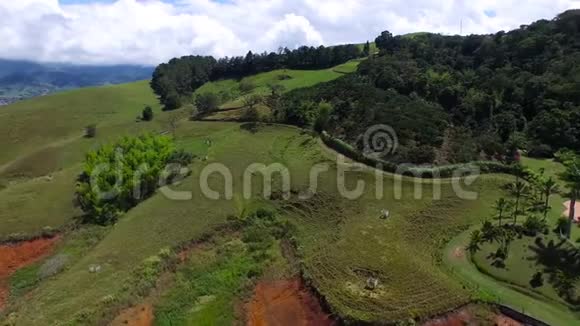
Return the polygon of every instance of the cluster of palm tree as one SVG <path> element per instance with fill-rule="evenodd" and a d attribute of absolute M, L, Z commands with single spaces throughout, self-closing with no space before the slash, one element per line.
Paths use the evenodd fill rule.
<path fill-rule="evenodd" d="M 514 182 L 507 183 L 506 188 L 512 198 L 499 198 L 493 206 L 495 213 L 493 217 L 498 223 L 494 224 L 488 220 L 483 222 L 481 229 L 472 232 L 468 248 L 472 253 L 479 250 L 482 243 L 487 242 L 496 242 L 500 245 L 495 257 L 503 259 L 507 257 L 510 245 L 517 234 L 524 233 L 531 235 L 547 230 L 547 217 L 551 208 L 550 199 L 558 190 L 557 180 L 550 176 L 546 176 L 543 170 L 535 172 L 517 164 Z M 522 216 L 527 216 L 526 220 L 520 224 L 518 219 Z"/>
<path fill-rule="evenodd" d="M 516 166 L 515 180 L 506 185 L 511 198 L 499 198 L 494 205 L 496 225 L 489 221 L 484 221 L 481 228 L 472 232 L 468 248 L 472 253 L 478 251 L 483 242 L 497 242 L 500 246 L 496 255 L 503 258 L 507 257 L 509 246 L 516 235 L 523 233 L 534 237 L 539 232 L 547 232 L 547 218 L 551 209 L 550 200 L 554 194 L 561 193 L 569 197 L 571 202 L 565 236 L 570 241 L 572 226 L 576 216 L 575 205 L 580 195 L 580 155 L 570 152 L 557 157 L 565 167 L 565 171 L 559 176 L 566 185 L 565 189 L 560 189 L 556 177 L 546 175 L 543 169 L 536 172 L 519 165 Z M 528 216 L 522 224 L 518 220 L 520 216 Z"/>

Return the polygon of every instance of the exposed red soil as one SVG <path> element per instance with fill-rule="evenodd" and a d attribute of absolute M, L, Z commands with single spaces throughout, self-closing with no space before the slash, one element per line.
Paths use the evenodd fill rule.
<path fill-rule="evenodd" d="M 14 244 L 0 245 L 0 310 L 2 310 L 6 304 L 9 296 L 9 279 L 11 275 L 19 269 L 31 264 L 47 256 L 52 250 L 54 246 L 61 238 L 57 236 L 49 239 L 43 238 Z"/>
<path fill-rule="evenodd" d="M 329 315 L 324 312 L 318 301 L 303 285 L 299 279 L 293 279 L 289 280 L 263 281 L 256 285 L 251 302 L 247 304 L 247 326 L 279 326 L 294 325 L 292 326 L 336 325 L 335 321 L 331 319 Z"/>
<path fill-rule="evenodd" d="M 502 315 L 498 315 L 496 318 L 496 322 L 495 320 L 497 326 L 522 326 L 524 325 L 506 316 Z"/>
<path fill-rule="evenodd" d="M 580 201 L 577 201 L 575 205 L 575 214 L 574 220 L 576 223 L 580 223 Z M 563 211 L 562 216 L 567 217 L 569 217 L 571 205 L 571 201 L 566 201 L 564 204 L 565 208 L 564 213 Z"/>
<path fill-rule="evenodd" d="M 472 310 L 467 307 L 448 314 L 444 316 L 433 319 L 424 323 L 423 326 L 454 326 L 477 325 L 485 325 L 492 324 L 498 326 L 523 326 L 522 324 L 504 315 L 499 314 L 491 317 L 491 322 L 487 317 L 485 321 L 483 321 L 474 314 Z"/>
<path fill-rule="evenodd" d="M 152 304 L 140 304 L 140 305 L 133 307 L 127 309 L 122 312 L 111 322 L 110 326 L 152 326 L 154 321 L 154 312 Z"/>

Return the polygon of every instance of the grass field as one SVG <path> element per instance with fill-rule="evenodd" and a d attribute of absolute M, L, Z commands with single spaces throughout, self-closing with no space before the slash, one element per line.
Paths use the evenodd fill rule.
<path fill-rule="evenodd" d="M 30 291 L 15 298 L 9 307 L 10 321 L 17 325 L 85 324 L 92 320 L 111 320 L 110 312 L 140 298 L 128 296 L 137 286 L 135 274 L 145 262 L 155 261 L 160 251 L 196 239 L 226 222 L 228 216 L 240 216 L 262 205 L 272 205 L 297 228 L 295 238 L 305 277 L 324 297 L 335 314 L 351 320 L 375 322 L 428 317 L 453 309 L 478 297 L 479 291 L 463 287 L 457 276 L 442 264 L 446 259 L 443 249 L 448 241 L 491 214 L 491 205 L 500 195 L 499 186 L 507 181 L 505 176 L 491 175 L 479 177 L 475 183 L 463 187 L 478 194 L 477 200 L 460 199 L 454 190 L 460 180 L 419 180 L 378 173 L 368 168 L 345 172 L 345 189 L 354 189 L 360 180 L 367 186 L 359 198 L 348 200 L 341 196 L 338 181 L 341 169 L 336 160 L 336 154 L 321 146 L 317 138 L 296 128 L 274 125 L 260 125 L 256 131 L 238 123 L 191 121 L 182 118 L 176 126 L 175 139 L 178 146 L 200 157 L 191 166 L 192 174 L 172 189 L 191 192 L 191 199 L 170 201 L 161 191 L 122 216 L 118 223 L 99 236 L 98 243 L 71 245 L 67 248 L 81 248 L 64 271 L 40 282 L 35 281 L 38 265 L 14 275 L 14 286 Z M 8 136 L 7 151 L 0 153 L 0 181 L 5 185 L 0 192 L 1 237 L 16 233 L 35 234 L 46 226 L 57 227 L 69 223 L 77 213 L 72 205 L 72 185 L 85 151 L 124 135 L 148 131 L 167 131 L 169 118 L 177 113 L 187 117 L 187 112 L 161 112 L 146 82 L 118 86 L 78 90 L 23 102 L 1 109 L 0 117 L 11 123 L 0 125 L 0 137 Z M 232 294 L 244 285 L 249 267 L 244 253 L 235 251 L 231 262 L 221 262 L 210 249 L 205 264 L 191 265 L 178 272 L 181 281 L 160 304 L 160 322 L 203 320 L 210 324 L 232 321 Z M 290 200 L 266 200 L 263 196 L 262 178 L 251 174 L 251 198 L 243 199 L 244 170 L 253 163 L 281 163 L 290 170 L 292 195 Z M 264 92 L 268 83 L 279 80 L 288 90 L 330 80 L 356 68 L 356 61 L 322 71 L 278 71 L 250 77 L 257 87 L 254 92 Z M 233 199 L 208 199 L 199 184 L 203 168 L 212 163 L 222 164 L 231 171 L 234 184 Z M 297 199 L 297 193 L 308 194 L 311 167 L 323 163 L 329 170 L 319 174 L 317 194 L 307 200 Z M 239 87 L 238 81 L 226 80 L 205 85 L 200 91 L 233 91 Z M 145 104 L 155 108 L 155 121 L 148 123 L 135 121 Z M 197 309 L 190 303 L 179 305 L 195 296 L 215 296 L 207 306 Z M 207 177 L 210 189 L 224 193 L 224 179 L 216 173 Z M 82 138 L 82 128 L 89 123 L 98 123 L 98 136 L 93 139 Z M 201 280 L 216 292 L 195 288 L 184 296 L 183 289 L 190 289 Z M 375 291 L 364 289 L 369 276 L 380 281 Z M 274 190 L 280 190 L 281 178 L 274 177 Z M 388 219 L 380 218 L 383 208 L 391 211 Z M 99 273 L 90 273 L 89 267 L 102 266 Z M 279 74 L 288 74 L 292 78 L 280 80 Z M 56 121 L 54 126 L 43 121 Z"/>
<path fill-rule="evenodd" d="M 243 106 L 243 97 L 252 94 L 269 94 L 269 85 L 276 84 L 283 85 L 285 93 L 294 89 L 309 87 L 321 83 L 330 81 L 340 77 L 345 74 L 355 72 L 361 60 L 353 60 L 329 69 L 317 70 L 298 70 L 284 69 L 276 70 L 247 77 L 241 80 L 231 79 L 226 79 L 207 83 L 198 89 L 195 94 L 210 92 L 221 94 L 225 94 L 228 99 L 221 107 L 225 109 L 230 108 L 238 108 Z M 246 94 L 242 94 L 239 87 L 242 82 L 249 83 L 255 87 L 252 91 Z"/>

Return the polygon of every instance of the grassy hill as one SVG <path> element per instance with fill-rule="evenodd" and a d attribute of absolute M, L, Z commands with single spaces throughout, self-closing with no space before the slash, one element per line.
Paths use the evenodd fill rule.
<path fill-rule="evenodd" d="M 499 189 L 507 177 L 499 175 L 482 176 L 464 189 L 478 193 L 478 200 L 462 200 L 456 194 L 457 180 L 422 180 L 390 175 L 363 168 L 345 173 L 345 188 L 352 191 L 360 180 L 367 184 L 362 196 L 354 199 L 344 199 L 338 178 L 341 169 L 334 152 L 322 146 L 316 137 L 297 128 L 277 125 L 260 125 L 255 131 L 240 123 L 189 121 L 186 110 L 162 113 L 146 81 L 124 85 L 78 90 L 18 103 L 0 110 L 0 138 L 9 140 L 0 156 L 0 179 L 4 184 L 0 194 L 0 239 L 14 233 L 37 234 L 46 226 L 59 227 L 72 221 L 79 213 L 72 205 L 72 186 L 85 153 L 90 149 L 128 134 L 168 130 L 169 120 L 178 116 L 174 138 L 178 146 L 198 156 L 191 167 L 193 173 L 172 190 L 192 192 L 189 200 L 170 200 L 161 191 L 124 215 L 116 225 L 100 231 L 96 241 L 90 245 L 73 241 L 83 229 L 65 234 L 65 245 L 53 255 L 75 251 L 62 272 L 35 284 L 26 295 L 13 295 L 5 318 L 15 325 L 90 324 L 111 320 L 119 309 L 140 302 L 147 293 L 142 291 L 157 280 L 158 273 L 152 270 L 160 264 L 160 251 L 202 238 L 233 216 L 243 216 L 259 207 L 274 207 L 284 220 L 294 225 L 298 260 L 305 277 L 327 301 L 334 313 L 349 320 L 375 322 L 414 318 L 425 318 L 451 310 L 481 296 L 478 291 L 464 286 L 442 265 L 443 249 L 448 241 L 490 215 L 492 203 L 501 195 Z M 250 198 L 243 198 L 244 172 L 251 163 L 282 163 L 290 170 L 292 195 L 289 200 L 265 200 L 261 177 L 251 174 L 252 192 Z M 289 90 L 331 80 L 356 69 L 356 61 L 322 71 L 278 71 L 247 77 L 257 86 L 252 92 L 264 92 L 268 83 L 279 81 Z M 203 169 L 211 163 L 222 164 L 231 171 L 234 184 L 233 199 L 210 199 L 204 196 L 199 181 Z M 204 85 L 198 92 L 213 90 L 233 93 L 231 105 L 239 98 L 239 81 L 225 80 Z M 296 194 L 308 193 L 312 167 L 323 163 L 329 170 L 320 174 L 316 196 L 301 200 Z M 223 307 L 227 316 L 235 316 L 235 300 L 244 300 L 232 288 Z M 153 122 L 137 122 L 136 118 L 146 104 L 153 107 L 155 116 Z M 208 178 L 210 189 L 224 192 L 224 179 L 216 173 Z M 97 123 L 97 138 L 82 138 L 83 126 Z M 376 291 L 364 290 L 370 276 L 379 280 Z M 229 278 L 213 270 L 208 266 L 207 275 Z M 280 190 L 280 177 L 274 176 L 274 190 Z M 390 212 L 388 220 L 380 217 L 384 208 Z M 92 266 L 100 266 L 100 272 L 91 272 Z"/>
<path fill-rule="evenodd" d="M 284 92 L 288 92 L 295 89 L 301 88 L 305 88 L 333 80 L 349 73 L 355 72 L 361 60 L 352 60 L 332 68 L 320 70 L 303 70 L 281 69 L 246 77 L 240 80 L 234 79 L 226 79 L 207 83 L 198 89 L 194 95 L 209 92 L 220 94 L 228 99 L 221 107 L 224 109 L 243 107 L 243 97 L 253 94 L 270 94 L 269 85 L 277 84 L 283 86 Z M 241 92 L 240 85 L 245 83 L 252 85 L 252 89 L 248 92 Z"/>

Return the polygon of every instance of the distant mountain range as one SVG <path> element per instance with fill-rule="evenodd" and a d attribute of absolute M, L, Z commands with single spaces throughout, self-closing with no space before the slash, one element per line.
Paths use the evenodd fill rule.
<path fill-rule="evenodd" d="M 59 91 L 84 87 L 123 83 L 151 78 L 154 67 L 125 65 L 107 66 L 96 66 L 61 64 L 50 64 L 0 59 L 0 105 L 4 105 L 32 97 L 40 96 Z"/>

